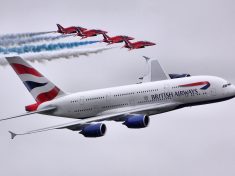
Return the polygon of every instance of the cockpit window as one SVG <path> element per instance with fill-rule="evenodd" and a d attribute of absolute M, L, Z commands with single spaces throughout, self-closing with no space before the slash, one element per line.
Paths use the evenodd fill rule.
<path fill-rule="evenodd" d="M 225 84 L 221 87 L 225 88 L 231 85 L 231 83 L 226 83 L 228 84 Z"/>

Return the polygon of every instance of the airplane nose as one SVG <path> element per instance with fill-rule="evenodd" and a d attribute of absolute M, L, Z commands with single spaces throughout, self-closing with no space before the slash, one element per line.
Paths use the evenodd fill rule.
<path fill-rule="evenodd" d="M 235 85 L 231 85 L 231 91 L 230 91 L 233 96 L 235 96 Z"/>
<path fill-rule="evenodd" d="M 228 88 L 224 90 L 226 90 L 226 95 L 230 97 L 235 97 L 235 85 L 231 84 L 233 85 L 231 85 L 228 87 L 226 87 Z"/>

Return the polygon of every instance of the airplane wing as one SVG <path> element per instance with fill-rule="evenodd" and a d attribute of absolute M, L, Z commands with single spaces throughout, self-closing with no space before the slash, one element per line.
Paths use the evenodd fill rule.
<path fill-rule="evenodd" d="M 152 60 L 149 58 L 145 56 L 142 56 L 145 58 L 148 65 L 148 70 L 146 75 L 145 75 L 141 78 L 139 78 L 143 80 L 143 82 L 150 82 L 164 80 L 170 79 L 169 75 L 168 75 L 160 64 L 157 59 Z"/>
<path fill-rule="evenodd" d="M 76 120 L 68 123 L 61 124 L 48 127 L 34 130 L 26 132 L 20 133 L 16 133 L 9 131 L 10 135 L 11 133 L 11 138 L 13 139 L 18 135 L 24 135 L 36 133 L 53 130 L 56 129 L 63 129 L 65 128 L 76 131 L 80 131 L 86 126 L 93 122 L 97 122 L 111 120 L 115 120 L 120 121 L 121 117 L 122 117 L 129 114 L 142 113 L 146 113 L 152 110 L 157 111 L 160 113 L 165 109 L 173 109 L 179 106 L 181 104 L 173 102 L 172 102 L 170 103 L 160 104 L 156 104 L 145 106 L 138 106 L 128 110 L 124 110 L 120 111 L 120 108 L 118 111 L 120 112 L 116 112 L 107 114 L 105 114 L 109 112 L 105 112 L 100 115 L 93 117 L 85 119 Z"/>
<path fill-rule="evenodd" d="M 39 110 L 31 112 L 24 113 L 19 115 L 14 116 L 2 119 L 0 119 L 0 123 L 2 121 L 13 119 L 16 118 L 30 115 L 38 113 L 43 113 L 54 110 L 57 108 L 55 107 L 49 107 L 47 108 L 46 108 Z"/>

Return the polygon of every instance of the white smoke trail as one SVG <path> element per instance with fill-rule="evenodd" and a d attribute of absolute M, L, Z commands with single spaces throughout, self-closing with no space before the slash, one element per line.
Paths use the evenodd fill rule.
<path fill-rule="evenodd" d="M 72 36 L 73 35 L 61 35 L 57 36 L 39 36 L 27 38 L 16 38 L 5 40 L 0 40 L 0 46 L 5 47 L 14 46 L 18 45 L 19 46 L 27 44 L 39 42 L 46 41 L 52 41 L 61 39 Z"/>
<path fill-rule="evenodd" d="M 51 33 L 55 33 L 55 31 L 48 31 L 46 32 L 37 32 L 25 33 L 9 34 L 0 35 L 0 40 L 7 40 L 12 39 L 23 38 L 27 38 L 35 36 L 47 34 Z"/>
<path fill-rule="evenodd" d="M 59 51 L 51 52 L 45 52 L 34 54 L 36 53 L 30 53 L 19 55 L 21 57 L 27 61 L 33 62 L 37 62 L 42 63 L 46 61 L 49 61 L 61 59 L 65 59 L 76 58 L 82 56 L 88 56 L 91 54 L 97 54 L 102 52 L 108 50 L 116 48 L 117 47 L 104 47 L 102 48 L 84 49 L 79 49 L 81 50 L 75 49 L 71 49 Z M 7 55 L 5 56 L 1 56 L 0 59 L 0 64 L 1 66 L 5 66 L 9 64 L 8 63 L 5 59 L 5 57 L 9 57 L 14 55 Z"/>

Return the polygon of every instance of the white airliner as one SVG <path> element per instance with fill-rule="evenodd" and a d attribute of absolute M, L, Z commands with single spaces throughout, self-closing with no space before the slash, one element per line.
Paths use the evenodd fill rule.
<path fill-rule="evenodd" d="M 65 93 L 51 82 L 35 69 L 19 57 L 8 57 L 7 60 L 23 82 L 26 87 L 35 99 L 36 103 L 25 107 L 28 112 L 24 114 L 3 119 L 1 121 L 28 115 L 37 113 L 41 114 L 78 119 L 68 123 L 16 134 L 10 131 L 12 140 L 17 135 L 23 135 L 41 132 L 56 129 L 62 129 L 66 128 L 74 131 L 78 131 L 86 137 L 99 137 L 104 135 L 106 131 L 106 125 L 100 122 L 111 120 L 121 122 L 129 128 L 143 128 L 148 126 L 149 122 L 149 116 L 174 110 L 185 107 L 213 103 L 227 100 L 235 97 L 235 86 L 225 80 L 218 77 L 210 76 L 195 76 L 176 79 L 169 79 L 169 75 L 166 75 L 166 80 L 123 86 L 90 91 L 80 92 L 72 94 Z"/>

